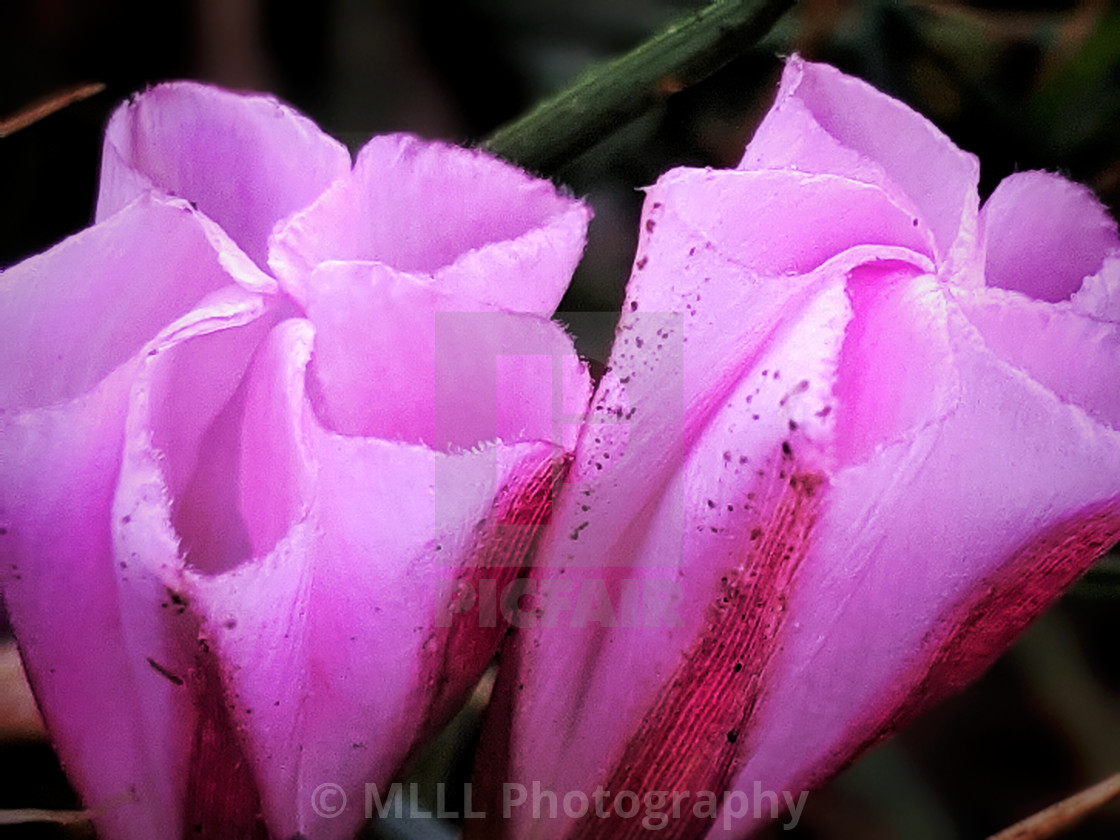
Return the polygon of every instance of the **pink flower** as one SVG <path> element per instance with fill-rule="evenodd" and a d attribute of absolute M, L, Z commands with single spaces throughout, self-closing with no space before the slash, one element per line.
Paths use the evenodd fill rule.
<path fill-rule="evenodd" d="M 582 249 L 589 210 L 545 183 L 482 154 L 401 136 L 375 137 L 357 157 L 273 99 L 181 83 L 156 87 L 116 111 L 107 131 L 96 225 L 6 271 L 0 280 L 0 326 L 6 360 L 0 371 L 0 551 L 8 606 L 34 688 L 60 755 L 103 837 L 212 836 L 347 837 L 364 817 L 362 784 L 389 781 L 418 739 L 448 718 L 493 654 L 505 629 L 447 620 L 460 587 L 480 577 L 514 579 L 549 508 L 587 398 L 586 374 L 562 328 L 538 314 L 554 310 Z"/>
<path fill-rule="evenodd" d="M 512 708 L 509 719 L 498 716 L 483 751 L 482 778 L 504 782 L 487 804 L 511 819 L 491 827 L 515 838 L 637 838 L 654 806 L 663 837 L 746 836 L 778 807 L 797 819 L 803 793 L 934 702 L 976 677 L 1120 532 L 1120 244 L 1116 225 L 1087 189 L 1040 171 L 1014 174 L 979 208 L 976 161 L 910 109 L 833 68 L 790 59 L 775 103 L 734 171 L 676 169 L 648 190 L 634 267 L 607 374 L 593 402 L 569 481 L 543 538 L 535 586 L 541 611 L 504 655 L 495 708 Z"/>

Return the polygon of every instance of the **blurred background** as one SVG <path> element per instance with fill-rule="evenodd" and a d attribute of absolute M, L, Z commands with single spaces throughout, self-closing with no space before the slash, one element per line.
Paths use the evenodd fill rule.
<path fill-rule="evenodd" d="M 403 130 L 464 143 L 477 142 L 591 65 L 633 47 L 674 19 L 704 5 L 682 0 L 333 0 L 317 3 L 257 0 L 4 0 L 0 5 L 0 119 L 80 82 L 104 82 L 106 90 L 0 140 L 0 266 L 10 265 L 87 225 L 92 217 L 102 130 L 112 108 L 127 95 L 159 80 L 190 77 L 236 88 L 272 91 L 356 150 L 373 133 Z M 562 308 L 568 313 L 617 311 L 632 260 L 643 188 L 672 165 L 733 166 L 773 96 L 782 55 L 792 52 L 833 63 L 914 106 L 981 161 L 983 195 L 1011 171 L 1043 167 L 1089 184 L 1115 215 L 1120 208 L 1120 10 L 1104 1 L 959 3 L 802 0 L 759 46 L 702 83 L 673 95 L 596 147 L 549 174 L 595 208 L 587 254 Z M 773 838 L 941 840 L 984 837 L 1120 769 L 1120 561 L 1110 554 L 979 681 L 810 797 L 797 829 L 767 834 Z M 37 721 L 0 611 L 0 812 L 15 809 L 79 809 Z M 462 780 L 470 762 L 476 710 L 466 712 L 415 770 L 419 781 Z M 1120 837 L 1120 805 L 1097 811 L 1067 836 L 1088 840 Z M 81 823 L 0 826 L 3 837 L 90 837 L 88 826 Z M 454 827 L 408 822 L 371 828 L 370 837 L 454 836 Z M 578 337 L 582 353 L 601 362 L 609 349 L 609 331 L 589 330 Z M 604 323 L 571 314 L 572 324 Z"/>

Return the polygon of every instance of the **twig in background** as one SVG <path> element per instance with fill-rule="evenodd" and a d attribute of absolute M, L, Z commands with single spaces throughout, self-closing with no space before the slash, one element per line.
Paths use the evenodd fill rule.
<path fill-rule="evenodd" d="M 6 137 L 76 102 L 86 99 L 99 93 L 105 89 L 105 84 L 97 82 L 81 84 L 64 89 L 41 101 L 28 106 L 9 117 L 0 118 L 0 138 Z"/>
<path fill-rule="evenodd" d="M 1053 805 L 989 838 L 989 840 L 1046 840 L 1070 829 L 1093 811 L 1120 795 L 1120 772 L 1097 784 Z"/>

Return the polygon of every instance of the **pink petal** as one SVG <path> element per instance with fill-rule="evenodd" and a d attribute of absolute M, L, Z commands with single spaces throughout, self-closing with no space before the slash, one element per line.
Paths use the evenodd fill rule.
<path fill-rule="evenodd" d="M 100 224 L 5 272 L 0 287 L 0 331 L 11 343 L 10 362 L 0 372 L 0 552 L 8 607 L 34 689 L 57 749 L 102 836 L 144 838 L 182 824 L 194 714 L 184 686 L 193 646 L 194 624 L 170 598 L 167 573 L 128 536 L 144 526 L 121 507 L 133 468 L 125 450 L 144 434 L 134 426 L 157 375 L 185 354 L 184 348 L 255 322 L 267 311 L 262 298 L 242 288 L 268 282 L 210 223 L 183 202 L 143 198 Z M 230 274 L 229 265 L 245 273 L 241 279 Z M 157 545 L 167 529 L 152 531 Z"/>
<path fill-rule="evenodd" d="M 803 458 L 832 436 L 835 372 L 849 312 L 842 282 L 854 266 L 867 262 L 910 274 L 931 269 L 930 244 L 912 224 L 912 216 L 880 188 L 849 179 L 781 171 L 712 173 L 678 170 L 665 175 L 648 195 L 637 257 L 607 376 L 595 399 L 567 491 L 542 544 L 538 584 L 545 613 L 540 626 L 523 630 L 519 648 L 534 653 L 498 692 L 516 704 L 511 765 L 498 755 L 486 774 L 490 779 L 541 780 L 549 790 L 593 790 L 598 782 L 620 790 L 637 781 L 624 770 L 655 760 L 665 769 L 664 785 L 698 790 L 721 781 L 708 764 L 689 771 L 685 752 L 696 745 L 672 730 L 707 719 L 715 740 L 697 749 L 717 762 L 742 714 L 738 704 L 704 693 L 675 697 L 663 690 L 672 673 L 684 687 L 732 670 L 734 663 L 696 653 L 697 639 L 728 630 L 707 607 L 730 585 L 746 603 L 767 603 L 778 582 L 762 564 L 780 530 L 758 528 L 806 495 L 790 491 L 783 444 L 795 436 Z M 755 559 L 740 566 L 744 578 L 728 583 L 728 564 L 738 551 Z M 665 746 L 657 756 L 634 753 L 644 745 Z M 740 662 L 757 659 L 744 636 Z M 747 202 L 750 214 L 728 214 L 724 208 Z M 549 827 L 544 836 L 563 836 L 560 824 Z M 658 620 L 680 614 L 677 627 Z"/>
<path fill-rule="evenodd" d="M 271 97 L 259 94 L 239 94 L 191 82 L 176 82 L 156 86 L 119 107 L 109 123 L 104 144 L 97 217 L 101 221 L 152 187 L 193 202 L 206 214 L 217 222 L 260 267 L 266 265 L 268 236 L 276 222 L 314 201 L 333 181 L 348 174 L 351 159 L 344 146 L 321 132 L 311 121 Z"/>
<path fill-rule="evenodd" d="M 859 267 L 848 276 L 848 293 L 857 314 L 846 330 L 842 364 L 835 383 L 834 394 L 841 411 L 834 447 L 840 464 L 852 465 L 875 457 L 883 448 L 912 439 L 920 430 L 954 410 L 962 398 L 945 325 L 945 303 L 941 288 L 927 276 L 919 282 L 920 271 L 876 264 Z M 896 316 L 899 309 L 905 310 L 905 317 Z"/>
<path fill-rule="evenodd" d="M 807 62 L 795 56 L 787 61 L 776 100 L 745 152 L 740 169 L 782 169 L 839 175 L 877 185 L 900 201 L 912 202 L 919 227 L 932 231 L 939 258 L 962 258 L 964 249 L 974 247 L 976 237 L 978 164 L 974 156 L 960 150 L 926 118 L 862 81 L 826 65 Z"/>
<path fill-rule="evenodd" d="M 1118 278 L 1105 242 L 1077 299 L 1057 307 L 985 285 L 976 223 L 975 164 L 916 115 L 852 79 L 793 59 L 776 105 L 737 173 L 671 172 L 650 191 L 631 282 L 610 363 L 578 447 L 572 475 L 541 543 L 535 617 L 504 657 L 479 764 L 487 809 L 502 812 L 503 782 L 559 793 L 697 791 L 791 794 L 790 802 L 921 710 L 974 677 L 1109 544 L 1120 536 L 1120 433 L 1113 387 L 1120 364 L 1120 339 L 1109 317 Z M 642 820 L 619 817 L 604 818 L 517 808 L 481 831 L 566 840 L 639 836 Z M 725 812 L 718 821 L 694 816 L 689 802 L 671 828 L 673 836 L 745 836 L 762 824 Z"/>
<path fill-rule="evenodd" d="M 921 234 L 912 227 L 911 217 L 878 188 L 846 179 L 789 172 L 719 172 L 675 170 L 662 177 L 647 196 L 635 262 L 609 368 L 592 412 L 593 434 L 581 449 L 583 453 L 595 451 L 588 443 L 614 446 L 627 429 L 642 429 L 642 444 L 652 446 L 657 457 L 616 460 L 610 470 L 621 491 L 609 493 L 601 501 L 624 519 L 664 482 L 689 444 L 741 378 L 743 368 L 753 365 L 773 340 L 799 318 L 824 277 L 842 276 L 852 266 L 871 260 L 913 265 L 917 271 L 933 269 Z M 752 213 L 724 213 L 723 206 L 751 205 Z M 601 456 L 581 453 L 576 466 L 594 464 Z M 603 537 L 588 532 L 587 544 L 597 545 Z M 614 534 L 614 524 L 603 524 L 605 534 Z M 812 229 L 820 240 L 803 234 Z"/>
<path fill-rule="evenodd" d="M 568 284 L 583 247 L 590 212 L 585 205 L 558 192 L 553 185 L 483 153 L 420 140 L 403 134 L 375 137 L 360 152 L 351 177 L 338 183 L 312 207 L 292 218 L 277 232 L 269 261 L 289 293 L 302 302 L 307 299 L 306 283 L 314 266 L 327 260 L 376 261 L 427 280 L 442 292 L 515 311 L 553 313 Z"/>
<path fill-rule="evenodd" d="M 988 285 L 1015 290 L 1040 300 L 1055 302 L 1069 299 L 1081 286 L 1085 278 L 1098 272 L 1107 254 L 1120 248 L 1117 224 L 1088 188 L 1050 173 L 1033 171 L 1016 173 L 1003 180 L 985 203 L 980 215 L 986 243 L 985 275 Z"/>
<path fill-rule="evenodd" d="M 256 361 L 244 402 L 240 481 L 241 504 L 254 550 L 268 551 L 226 573 L 195 575 L 194 604 L 204 614 L 210 643 L 219 654 L 234 711 L 261 793 L 265 817 L 274 836 L 350 837 L 362 818 L 364 784 L 371 781 L 386 787 L 418 738 L 443 722 L 479 676 L 505 632 L 506 624 L 473 612 L 455 617 L 464 583 L 480 592 L 487 579 L 501 592 L 518 574 L 538 524 L 548 516 L 552 490 L 563 460 L 562 450 L 545 441 L 483 446 L 464 454 L 444 454 L 413 444 L 335 434 L 321 426 L 303 389 L 316 338 L 310 322 L 291 319 L 275 329 Z M 316 816 L 312 793 L 324 783 L 340 785 L 352 806 L 337 820 Z"/>
<path fill-rule="evenodd" d="M 317 388 L 315 394 L 327 426 L 341 433 L 423 444 L 439 449 L 468 449 L 487 441 L 551 440 L 573 446 L 576 427 L 587 401 L 587 375 L 562 328 L 538 317 L 493 310 L 461 294 L 441 291 L 378 263 L 329 263 L 317 267 L 308 288 L 307 313 L 316 326 L 315 355 L 311 369 Z M 566 416 L 555 411 L 565 401 Z"/>
<path fill-rule="evenodd" d="M 1113 380 L 1102 372 L 1120 370 L 1120 325 L 1085 317 L 1065 307 L 1060 308 L 998 289 L 977 289 L 970 292 L 959 292 L 954 296 L 962 311 L 979 333 L 988 349 L 1001 361 L 1024 374 L 1064 402 L 1078 407 L 1101 425 L 1120 430 L 1120 394 Z"/>
<path fill-rule="evenodd" d="M 737 733 L 751 704 L 752 680 L 767 652 L 764 633 L 748 635 L 774 606 L 792 569 L 766 564 L 769 552 L 785 550 L 785 541 L 806 527 L 818 481 L 809 468 L 794 469 L 796 455 L 813 462 L 816 436 L 828 434 L 831 403 L 829 388 L 840 350 L 847 310 L 842 271 L 820 279 L 821 293 L 793 313 L 753 354 L 751 367 L 722 398 L 717 412 L 692 442 L 683 465 L 660 438 L 630 437 L 628 447 L 603 470 L 574 475 L 542 540 L 536 590 L 540 597 L 540 620 L 521 630 L 518 650 L 533 652 L 498 685 L 499 698 L 516 703 L 511 756 L 486 768 L 486 777 L 521 782 L 532 780 L 553 791 L 633 790 L 719 790 L 731 781 L 722 762 L 735 755 Z M 542 837 L 626 836 L 628 821 L 592 817 L 568 826 L 562 818 L 536 829 Z M 618 504 L 631 490 L 627 475 L 638 466 L 661 474 L 665 461 L 679 465 L 659 491 L 641 495 L 639 510 Z M 513 811 L 508 837 L 527 835 L 530 808 Z M 815 353 L 803 352 L 810 334 Z M 642 777 L 656 767 L 656 779 Z"/>
<path fill-rule="evenodd" d="M 766 679 L 769 687 L 755 719 L 754 744 L 736 785 L 745 791 L 758 779 L 766 789 L 796 791 L 815 783 L 929 705 L 973 679 L 1090 561 L 1120 536 L 1120 434 L 1088 419 L 1082 409 L 999 357 L 1004 347 L 988 345 L 953 302 L 947 302 L 945 321 L 961 396 L 953 410 L 909 439 L 879 451 L 873 459 L 835 474 L 808 554 L 795 581 L 788 605 L 789 617 L 774 642 L 778 655 Z M 921 299 L 899 293 L 889 317 L 910 324 L 915 344 L 929 341 L 924 313 L 910 301 Z M 1081 325 L 1057 318 L 1042 328 L 1040 340 L 1053 348 L 1078 337 Z M 1071 378 L 1113 379 L 1117 359 L 1096 357 L 1107 365 L 1076 362 Z"/>
<path fill-rule="evenodd" d="M 224 235 L 185 202 L 144 197 L 123 212 L 6 271 L 0 293 L 0 332 L 5 338 L 11 363 L 0 367 L 0 393 L 5 407 L 33 408 L 63 403 L 87 391 L 131 357 L 160 329 L 187 311 L 206 294 L 231 280 L 250 290 L 268 290 L 276 284 L 252 265 Z M 201 270 L 192 274 L 183 268 L 198 260 Z"/>
<path fill-rule="evenodd" d="M 1080 288 L 1071 298 L 1072 307 L 1076 312 L 1113 323 L 1120 323 L 1120 249 L 1108 254 L 1104 259 L 1100 269 L 1097 273 L 1085 278 Z"/>

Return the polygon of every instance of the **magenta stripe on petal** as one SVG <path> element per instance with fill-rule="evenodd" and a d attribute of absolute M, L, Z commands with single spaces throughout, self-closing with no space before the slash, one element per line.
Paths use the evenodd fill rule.
<path fill-rule="evenodd" d="M 207 647 L 203 645 L 197 667 L 189 677 L 194 703 L 199 715 L 191 756 L 183 837 L 205 837 L 209 840 L 270 840 L 261 815 L 260 802 L 249 765 L 241 748 L 228 713 L 226 698 L 215 661 Z"/>
<path fill-rule="evenodd" d="M 778 486 L 773 511 L 763 525 L 752 530 L 743 560 L 734 571 L 723 577 L 717 598 L 709 607 L 704 629 L 644 718 L 641 729 L 631 737 L 624 752 L 601 783 L 606 791 L 646 793 L 651 791 L 714 792 L 721 795 L 733 781 L 749 747 L 753 713 L 763 685 L 762 678 L 775 649 L 776 633 L 786 617 L 786 596 L 809 546 L 810 534 L 819 507 L 822 478 L 814 473 L 794 474 Z M 615 840 L 646 835 L 641 819 L 622 818 L 613 807 L 606 819 L 590 811 L 569 835 L 570 840 Z M 688 807 L 681 811 L 681 818 L 670 820 L 663 833 L 669 839 L 701 836 L 711 823 Z M 783 448 L 783 459 L 789 462 L 792 456 Z"/>
<path fill-rule="evenodd" d="M 665 576 L 677 588 L 676 623 L 617 622 L 608 614 L 575 614 L 565 627 L 545 620 L 521 632 L 513 656 L 504 656 L 480 756 L 481 774 L 555 793 L 613 791 L 605 812 L 505 810 L 507 837 L 558 840 L 645 835 L 641 798 L 654 792 L 709 793 L 714 811 L 724 792 L 805 790 L 925 707 L 975 677 L 1120 531 L 1120 434 L 1116 426 L 1117 333 L 1104 319 L 1117 308 L 1116 228 L 1086 191 L 1051 176 L 1018 176 L 994 196 L 979 219 L 976 162 L 917 114 L 862 82 L 796 58 L 789 60 L 777 100 L 735 171 L 673 170 L 648 191 L 633 270 L 611 358 L 575 455 L 575 485 L 566 489 L 543 541 L 536 580 L 624 594 Z M 763 818 L 674 808 L 664 836 L 741 838 L 762 827 Z M 624 790 L 641 813 L 620 806 Z"/>
<path fill-rule="evenodd" d="M 806 786 L 817 786 L 871 747 L 903 728 L 921 713 L 959 691 L 979 677 L 1059 593 L 1075 581 L 1089 564 L 1120 539 L 1120 511 L 1114 502 L 1092 508 L 1055 525 L 1015 553 L 992 579 L 979 582 L 967 599 L 945 618 L 939 638 L 934 633 L 920 669 L 908 679 L 900 678 L 900 685 L 910 685 L 903 700 L 879 713 L 880 720 L 858 720 L 851 728 L 854 737 L 839 745 L 808 778 Z M 886 699 L 897 701 L 897 695 Z"/>
<path fill-rule="evenodd" d="M 428 661 L 422 670 L 431 674 L 433 691 L 426 729 L 438 727 L 453 713 L 464 692 L 490 662 L 510 624 L 510 618 L 519 605 L 501 601 L 504 594 L 519 591 L 513 582 L 525 573 L 541 530 L 551 518 L 555 496 L 570 466 L 571 455 L 564 455 L 544 461 L 513 485 L 500 492 L 494 503 L 494 512 L 475 538 L 474 548 L 466 558 L 456 591 L 445 608 L 444 620 L 436 620 L 437 627 L 448 626 L 439 641 L 424 651 Z"/>

